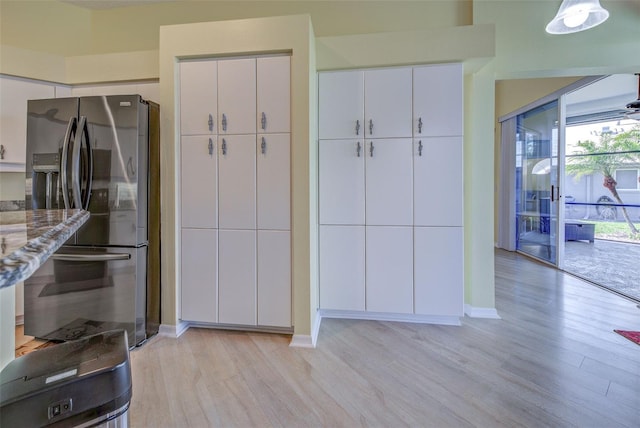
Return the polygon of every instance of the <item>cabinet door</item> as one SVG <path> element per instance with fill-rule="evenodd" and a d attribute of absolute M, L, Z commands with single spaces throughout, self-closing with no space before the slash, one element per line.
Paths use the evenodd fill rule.
<path fill-rule="evenodd" d="M 218 108 L 219 134 L 256 134 L 256 59 L 235 59 L 233 60 L 219 60 L 218 65 Z"/>
<path fill-rule="evenodd" d="M 319 212 L 320 224 L 341 224 L 364 225 L 365 221 L 365 148 L 363 140 L 324 140 L 319 142 Z"/>
<path fill-rule="evenodd" d="M 357 138 L 364 135 L 364 75 L 362 71 L 342 71 L 338 72 L 319 73 L 319 139 L 334 139 Z"/>
<path fill-rule="evenodd" d="M 180 161 L 181 187 L 181 221 L 182 227 L 201 228 L 217 228 L 217 182 L 218 174 L 216 142 L 213 136 L 204 136 L 182 136 L 181 141 L 181 157 Z"/>
<path fill-rule="evenodd" d="M 398 68 L 394 69 L 371 70 L 365 71 L 365 135 L 369 138 L 383 138 L 408 137 L 412 136 L 411 129 L 412 105 L 412 68 Z"/>
<path fill-rule="evenodd" d="M 279 57 L 257 58 L 257 124 L 258 132 L 263 133 L 290 133 L 290 56 L 277 56 Z"/>
<path fill-rule="evenodd" d="M 256 325 L 256 232 L 243 230 L 219 230 L 219 323 L 226 324 Z"/>
<path fill-rule="evenodd" d="M 366 310 L 370 312 L 413 313 L 413 227 L 392 227 L 366 226 Z"/>
<path fill-rule="evenodd" d="M 218 157 L 219 179 L 218 192 L 219 216 L 219 229 L 256 229 L 256 135 L 229 135 L 227 136 L 218 136 Z"/>
<path fill-rule="evenodd" d="M 463 227 L 415 227 L 414 231 L 415 247 L 414 253 L 415 295 L 415 313 L 420 314 L 447 316 L 463 316 L 464 282 L 463 273 L 464 269 L 463 256 Z"/>
<path fill-rule="evenodd" d="M 0 143 L 2 147 L 2 156 L 0 160 L 0 171 L 25 171 L 26 153 L 27 107 L 27 100 L 34 99 L 54 98 L 55 92 L 54 86 L 38 82 L 4 76 L 0 76 Z"/>
<path fill-rule="evenodd" d="M 265 134 L 257 136 L 257 224 L 259 229 L 290 230 L 290 134 Z"/>
<path fill-rule="evenodd" d="M 258 256 L 257 308 L 258 326 L 291 327 L 291 315 L 292 311 L 291 296 L 291 265 L 290 232 L 282 231 L 257 231 Z"/>
<path fill-rule="evenodd" d="M 458 136 L 463 134 L 463 79 L 462 64 L 444 64 L 431 66 L 417 67 L 413 69 L 413 122 L 414 136 Z"/>
<path fill-rule="evenodd" d="M 335 310 L 365 311 L 365 226 L 319 226 L 320 303 L 320 308 Z"/>
<path fill-rule="evenodd" d="M 217 116 L 217 61 L 193 61 L 180 63 L 180 134 L 185 135 L 193 135 L 212 134 L 218 132 L 218 123 L 215 123 Z"/>
<path fill-rule="evenodd" d="M 423 138 L 414 140 L 414 224 L 421 226 L 463 226 L 463 166 L 462 137 L 441 137 L 439 138 Z"/>
<path fill-rule="evenodd" d="M 381 140 L 375 139 L 366 142 L 366 225 L 413 225 L 413 209 L 412 204 L 413 196 L 412 185 L 413 181 L 412 168 L 412 139 Z"/>
<path fill-rule="evenodd" d="M 218 261 L 217 254 L 218 242 L 217 231 L 210 229 L 182 229 L 181 252 L 181 319 L 186 321 L 209 322 L 217 322 L 217 265 Z"/>

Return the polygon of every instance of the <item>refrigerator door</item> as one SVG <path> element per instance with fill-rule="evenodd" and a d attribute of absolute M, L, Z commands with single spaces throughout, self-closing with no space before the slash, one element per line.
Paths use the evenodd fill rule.
<path fill-rule="evenodd" d="M 28 101 L 27 125 L 25 202 L 27 210 L 36 209 L 56 209 L 71 208 L 73 203 L 71 192 L 72 178 L 71 160 L 72 154 L 72 146 L 78 131 L 78 98 L 60 98 L 58 99 L 32 100 Z"/>
<path fill-rule="evenodd" d="M 92 213 L 90 218 L 77 233 L 77 245 L 137 246 L 146 244 L 148 239 L 147 227 L 148 147 L 148 106 L 138 95 L 80 97 L 79 120 L 86 118 L 89 139 L 93 162 L 93 170 L 90 197 L 86 208 Z"/>
<path fill-rule="evenodd" d="M 130 346 L 134 346 L 146 339 L 145 326 L 146 296 L 146 269 L 147 247 L 131 248 L 111 247 L 107 248 L 68 246 L 63 246 L 25 282 L 25 334 L 48 340 L 71 340 L 108 330 L 123 329 L 127 331 Z"/>

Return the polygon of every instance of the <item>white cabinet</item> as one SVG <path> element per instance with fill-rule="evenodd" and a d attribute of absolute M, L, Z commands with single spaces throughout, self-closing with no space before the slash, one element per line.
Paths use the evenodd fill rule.
<path fill-rule="evenodd" d="M 365 87 L 364 97 L 365 101 L 365 135 L 369 138 L 387 138 L 412 137 L 411 122 L 412 100 L 412 68 L 393 68 L 377 70 L 367 70 L 364 75 Z"/>
<path fill-rule="evenodd" d="M 180 129 L 181 135 L 191 135 L 212 134 L 218 132 L 217 111 L 218 88 L 217 83 L 217 61 L 190 61 L 180 63 Z"/>
<path fill-rule="evenodd" d="M 257 309 L 258 325 L 277 327 L 290 327 L 292 323 L 291 280 L 291 256 L 290 231 L 258 230 L 257 235 L 257 252 L 258 256 L 257 263 Z"/>
<path fill-rule="evenodd" d="M 216 228 L 218 223 L 217 216 L 218 209 L 217 184 L 218 174 L 217 169 L 217 143 L 214 136 L 182 136 L 181 141 L 181 156 L 180 160 L 181 186 L 181 223 L 183 228 Z"/>
<path fill-rule="evenodd" d="M 219 323 L 224 324 L 257 325 L 256 313 L 256 230 L 219 230 L 219 248 L 218 252 L 219 262 Z"/>
<path fill-rule="evenodd" d="M 414 225 L 419 226 L 463 226 L 463 220 L 463 143 L 461 135 L 454 137 L 440 137 L 422 138 L 414 140 L 413 166 L 414 170 L 413 178 L 414 182 Z"/>
<path fill-rule="evenodd" d="M 320 73 L 319 78 L 319 136 L 320 140 L 333 139 L 357 138 L 364 136 L 364 75 L 362 71 L 344 71 L 336 72 Z"/>
<path fill-rule="evenodd" d="M 218 232 L 214 229 L 191 229 L 183 228 L 181 240 L 181 307 L 180 319 L 188 321 L 211 322 L 217 322 L 217 282 L 218 274 L 217 269 L 218 259 L 217 255 L 218 241 Z"/>
<path fill-rule="evenodd" d="M 24 171 L 26 158 L 27 101 L 33 99 L 53 98 L 55 94 L 55 86 L 40 82 L 0 75 L 0 171 Z"/>
<path fill-rule="evenodd" d="M 329 316 L 363 317 L 456 323 L 462 314 L 463 280 L 463 177 L 462 96 L 463 80 L 461 63 L 429 66 L 328 72 L 319 74 L 319 220 L 320 308 Z"/>
<path fill-rule="evenodd" d="M 414 136 L 463 136 L 463 84 L 462 86 L 463 76 L 462 64 L 443 64 L 413 68 L 413 114 Z"/>
<path fill-rule="evenodd" d="M 321 225 L 319 228 L 320 302 L 320 308 L 339 310 L 360 311 L 365 311 L 365 226 L 325 226 Z"/>
<path fill-rule="evenodd" d="M 365 219 L 365 152 L 363 140 L 322 140 L 319 145 L 319 214 L 320 224 L 329 224 L 364 225 Z"/>
<path fill-rule="evenodd" d="M 290 230 L 290 134 L 264 134 L 257 137 L 256 153 L 257 159 L 257 229 Z"/>
<path fill-rule="evenodd" d="M 463 227 L 415 227 L 414 232 L 415 247 L 414 254 L 415 296 L 415 313 L 443 316 L 463 316 L 463 310 L 464 288 L 462 287 L 464 266 L 463 259 Z"/>
<path fill-rule="evenodd" d="M 412 153 L 412 139 L 373 139 L 366 142 L 366 225 L 404 225 L 411 226 L 413 221 L 413 209 L 412 202 L 413 198 Z"/>
<path fill-rule="evenodd" d="M 228 325 L 276 328 L 291 328 L 292 320 L 291 267 L 290 88 L 290 57 L 281 55 L 272 57 L 203 60 L 180 63 L 181 149 L 180 173 L 182 242 L 181 263 L 181 319 L 193 322 Z"/>
<path fill-rule="evenodd" d="M 276 57 L 267 57 L 257 58 L 256 62 L 257 70 L 257 115 L 256 122 L 258 125 L 258 132 L 263 133 L 290 133 L 290 56 L 278 56 Z"/>
<path fill-rule="evenodd" d="M 256 60 L 252 58 L 245 59 L 223 60 L 218 61 L 218 134 L 256 134 Z"/>
<path fill-rule="evenodd" d="M 372 312 L 402 313 L 407 314 L 413 313 L 413 227 L 366 226 L 366 310 Z"/>
<path fill-rule="evenodd" d="M 219 215 L 219 229 L 256 229 L 256 135 L 227 135 L 218 137 L 218 155 L 219 177 L 218 191 Z"/>

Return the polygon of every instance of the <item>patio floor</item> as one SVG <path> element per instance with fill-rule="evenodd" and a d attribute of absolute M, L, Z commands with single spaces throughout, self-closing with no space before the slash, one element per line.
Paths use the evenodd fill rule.
<path fill-rule="evenodd" d="M 628 243 L 596 239 L 594 243 L 590 243 L 583 241 L 565 241 L 565 271 L 579 276 L 609 288 L 640 301 L 640 244 Z"/>

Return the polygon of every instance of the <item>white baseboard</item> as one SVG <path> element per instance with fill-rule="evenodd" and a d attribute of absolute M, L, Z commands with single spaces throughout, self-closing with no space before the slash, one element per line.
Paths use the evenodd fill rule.
<path fill-rule="evenodd" d="M 158 335 L 163 336 L 169 337 L 176 338 L 180 337 L 185 331 L 187 331 L 190 325 L 188 322 L 179 321 L 177 325 L 162 324 L 159 326 L 159 330 Z"/>
<path fill-rule="evenodd" d="M 24 315 L 17 315 L 15 320 L 15 324 L 16 326 L 20 325 L 24 325 Z"/>
<path fill-rule="evenodd" d="M 474 307 L 465 303 L 465 315 L 474 318 L 497 319 L 501 319 L 495 308 L 490 308 Z"/>
<path fill-rule="evenodd" d="M 456 316 L 418 315 L 414 314 L 386 313 L 369 312 L 334 310 L 319 310 L 322 318 L 358 319 L 363 320 L 389 321 L 428 324 L 453 325 L 461 325 L 460 317 Z"/>
<path fill-rule="evenodd" d="M 294 334 L 291 341 L 289 346 L 291 347 L 312 348 L 316 348 L 317 340 L 321 323 L 322 317 L 319 311 L 318 312 L 314 324 L 312 327 L 311 335 L 306 335 Z"/>

